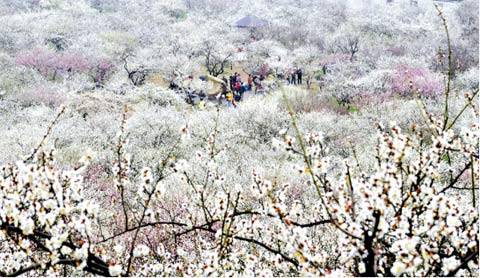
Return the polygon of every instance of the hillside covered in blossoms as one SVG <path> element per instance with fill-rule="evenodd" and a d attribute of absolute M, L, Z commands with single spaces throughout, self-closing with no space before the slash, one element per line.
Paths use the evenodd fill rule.
<path fill-rule="evenodd" d="M 477 0 L 441 1 L 415 0 L 0 0 L 0 276 L 268 276 L 449 276 L 479 276 L 479 270 L 479 72 L 479 4 Z"/>

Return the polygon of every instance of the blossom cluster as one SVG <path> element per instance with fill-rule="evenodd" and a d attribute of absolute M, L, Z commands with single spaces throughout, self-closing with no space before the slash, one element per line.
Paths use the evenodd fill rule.
<path fill-rule="evenodd" d="M 365 172 L 355 168 L 350 162 L 345 161 L 344 172 L 340 178 L 331 177 L 323 171 L 320 162 L 325 157 L 318 151 L 322 149 L 321 143 L 312 144 L 311 135 L 306 135 L 304 153 L 307 169 L 300 172 L 311 177 L 311 182 L 317 187 L 318 195 L 333 223 L 341 235 L 340 244 L 342 251 L 341 261 L 350 266 L 353 272 L 370 276 L 379 274 L 399 276 L 403 274 L 415 276 L 442 275 L 451 276 L 464 268 L 476 269 L 478 260 L 473 258 L 478 251 L 478 227 L 479 221 L 475 203 L 467 204 L 460 202 L 465 199 L 464 193 L 455 192 L 452 188 L 459 188 L 458 181 L 467 170 L 472 177 L 472 182 L 465 187 L 475 190 L 475 181 L 479 179 L 478 124 L 474 123 L 470 129 L 465 128 L 457 133 L 452 129 L 445 130 L 441 122 L 431 118 L 433 132 L 430 145 L 424 144 L 422 134 L 414 129 L 412 135 L 404 134 L 398 126 L 393 125 L 388 129 L 379 125 L 376 165 L 372 171 Z M 290 137 L 284 136 L 284 146 L 287 151 L 294 152 Z M 317 164 L 321 167 L 309 167 Z"/>
<path fill-rule="evenodd" d="M 36 271 L 40 274 L 50 274 L 68 266 L 68 273 L 74 274 L 81 270 L 90 273 L 115 276 L 122 275 L 188 275 L 197 276 L 220 275 L 325 275 L 330 273 L 354 275 L 413 275 L 417 276 L 466 274 L 477 269 L 478 233 L 478 214 L 473 196 L 470 203 L 465 201 L 479 176 L 478 123 L 461 129 L 446 128 L 443 122 L 430 115 L 427 130 L 414 127 L 407 133 L 393 123 L 388 127 L 378 125 L 376 156 L 371 168 L 363 168 L 353 159 L 343 160 L 330 153 L 326 135 L 308 131 L 305 135 L 282 129 L 273 144 L 279 155 L 285 151 L 293 174 L 290 182 L 282 182 L 259 167 L 252 167 L 250 185 L 237 183 L 222 172 L 228 164 L 230 147 L 219 142 L 216 128 L 206 139 L 206 146 L 195 153 L 194 159 L 188 161 L 169 153 L 155 165 L 136 167 L 127 151 L 129 141 L 125 139 L 126 118 L 124 114 L 118 138 L 110 182 L 112 202 L 101 203 L 103 213 L 99 214 L 98 205 L 85 198 L 83 173 L 87 168 L 92 155 L 84 156 L 72 170 L 58 170 L 54 151 L 39 150 L 33 159 L 2 167 L 1 181 L 2 274 L 7 275 Z M 182 126 L 178 141 L 183 144 L 191 133 L 188 126 Z M 341 174 L 332 170 L 336 167 L 344 168 Z"/>
<path fill-rule="evenodd" d="M 90 201 L 85 199 L 82 172 L 86 169 L 92 157 L 91 153 L 82 157 L 77 165 L 71 170 L 61 170 L 57 168 L 55 150 L 47 151 L 40 149 L 33 157 L 32 161 L 20 161 L 13 165 L 3 166 L 0 171 L 0 224 L 2 232 L 0 236 L 1 243 L 0 252 L 2 259 L 0 265 L 0 272 L 2 276 L 9 275 L 21 275 L 26 269 L 33 270 L 46 274 L 53 270 L 59 269 L 61 265 L 73 265 L 78 271 L 86 268 L 92 248 L 89 238 L 93 233 L 92 225 L 98 213 L 98 206 Z"/>

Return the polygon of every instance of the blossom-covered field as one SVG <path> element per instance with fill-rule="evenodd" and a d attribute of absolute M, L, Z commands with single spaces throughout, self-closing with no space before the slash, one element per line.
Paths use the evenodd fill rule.
<path fill-rule="evenodd" d="M 303 0 L 74 0 L 0 0 L 0 171 L 0 276 L 475 276 L 479 275 L 479 112 L 478 1 L 380 0 L 363 1 Z"/>

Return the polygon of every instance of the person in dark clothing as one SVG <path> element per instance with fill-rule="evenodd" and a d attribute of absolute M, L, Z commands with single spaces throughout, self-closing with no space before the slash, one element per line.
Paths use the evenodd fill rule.
<path fill-rule="evenodd" d="M 228 81 L 226 77 L 224 76 L 223 75 L 222 80 L 227 87 L 228 85 Z"/>
<path fill-rule="evenodd" d="M 239 92 L 238 90 L 240 97 L 241 98 L 237 101 L 240 101 L 243 97 L 243 95 L 245 91 L 245 86 L 247 85 L 241 85 L 239 88 Z"/>
<path fill-rule="evenodd" d="M 235 88 L 235 84 L 238 80 L 238 74 L 236 71 L 233 75 L 233 82 Z"/>
<path fill-rule="evenodd" d="M 230 90 L 233 91 L 234 89 L 234 85 L 236 81 L 236 74 L 234 75 L 230 75 Z"/>
<path fill-rule="evenodd" d="M 302 70 L 303 69 L 299 68 L 297 70 L 297 80 L 299 85 L 303 84 L 302 83 Z"/>
<path fill-rule="evenodd" d="M 291 73 L 291 84 L 296 85 L 296 74 L 297 72 L 295 68 Z"/>
<path fill-rule="evenodd" d="M 222 84 L 221 87 L 222 93 L 221 91 L 222 95 L 226 95 L 227 91 L 227 85 L 226 84 Z"/>
<path fill-rule="evenodd" d="M 242 96 L 240 96 L 242 95 L 237 93 L 233 95 L 235 102 L 237 102 L 241 101 Z"/>

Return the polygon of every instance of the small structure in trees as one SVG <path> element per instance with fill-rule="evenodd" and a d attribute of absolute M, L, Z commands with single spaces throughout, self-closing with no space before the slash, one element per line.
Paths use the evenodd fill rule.
<path fill-rule="evenodd" d="M 262 27 L 268 25 L 269 22 L 265 20 L 252 15 L 249 15 L 242 18 L 235 23 L 234 26 L 240 28 L 253 28 Z"/>

